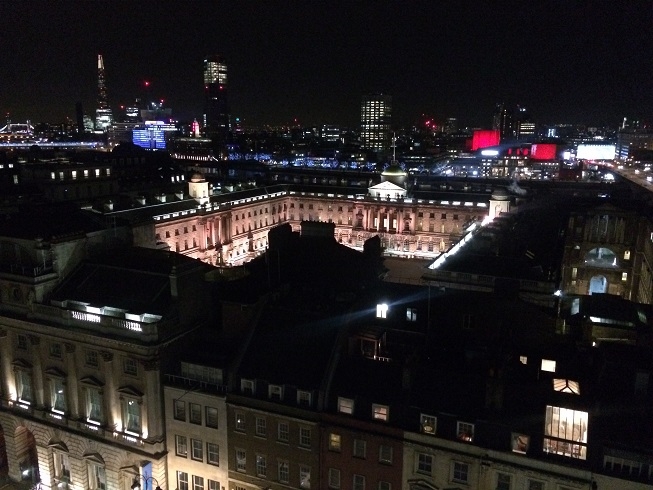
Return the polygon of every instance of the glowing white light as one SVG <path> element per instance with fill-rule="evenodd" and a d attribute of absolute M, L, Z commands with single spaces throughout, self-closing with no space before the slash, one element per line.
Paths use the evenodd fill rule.
<path fill-rule="evenodd" d="M 481 153 L 482 156 L 496 156 L 499 154 L 498 150 L 494 150 L 486 149 L 487 150 L 482 150 Z"/>

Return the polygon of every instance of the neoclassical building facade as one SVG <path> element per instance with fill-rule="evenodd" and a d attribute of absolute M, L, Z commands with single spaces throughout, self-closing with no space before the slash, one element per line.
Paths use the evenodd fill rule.
<path fill-rule="evenodd" d="M 209 183 L 196 173 L 189 184 L 190 199 L 175 202 L 151 211 L 154 223 L 154 237 L 159 246 L 212 264 L 239 265 L 262 253 L 267 247 L 267 232 L 279 223 L 290 223 L 294 231 L 299 231 L 301 221 L 315 221 L 335 223 L 335 240 L 360 251 L 368 238 L 379 235 L 385 254 L 414 258 L 433 259 L 458 241 L 470 223 L 483 220 L 488 215 L 493 197 L 489 194 L 469 193 L 435 193 L 429 198 L 410 197 L 402 188 L 393 189 L 392 194 L 376 189 L 388 183 L 382 183 L 369 188 L 367 194 L 357 194 L 345 188 L 304 189 L 291 184 L 248 190 L 207 198 Z"/>

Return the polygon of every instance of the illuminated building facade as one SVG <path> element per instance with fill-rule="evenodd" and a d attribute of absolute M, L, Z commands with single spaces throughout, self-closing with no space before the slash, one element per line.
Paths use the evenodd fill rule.
<path fill-rule="evenodd" d="M 390 95 L 378 94 L 371 94 L 362 96 L 361 107 L 361 148 L 373 151 L 379 153 L 387 152 L 390 148 L 391 143 L 390 132 L 390 128 L 392 112 L 392 98 Z"/>
<path fill-rule="evenodd" d="M 132 130 L 132 142 L 141 148 L 153 150 L 166 150 L 168 135 L 176 132 L 177 128 L 174 124 L 166 123 L 163 121 L 151 121 L 147 120 L 142 126 L 137 127 Z"/>
<path fill-rule="evenodd" d="M 220 55 L 208 56 L 204 61 L 204 81 L 205 101 L 204 124 L 204 134 L 208 137 L 215 139 L 219 142 L 225 142 L 230 129 L 229 112 L 227 96 L 228 79 L 227 76 L 227 65 L 224 58 Z"/>
<path fill-rule="evenodd" d="M 396 191 L 389 199 L 385 190 L 382 196 L 356 196 L 339 192 L 335 189 L 328 193 L 302 191 L 294 186 L 279 185 L 259 190 L 235 192 L 220 198 L 203 192 L 191 191 L 197 195 L 195 199 L 169 203 L 170 210 L 163 207 L 153 215 L 156 240 L 167 245 L 169 249 L 213 264 L 239 265 L 265 252 L 268 245 L 268 231 L 280 223 L 289 223 L 296 232 L 304 220 L 335 223 L 334 237 L 338 242 L 361 251 L 366 240 L 378 234 L 386 254 L 407 257 L 434 258 L 453 244 L 463 233 L 465 225 L 473 221 L 481 221 L 488 213 L 488 197 L 460 195 L 454 199 L 418 199 L 407 197 L 395 197 Z M 197 202 L 207 196 L 207 203 L 198 208 Z M 199 181 L 189 185 L 201 185 Z"/>
<path fill-rule="evenodd" d="M 98 87 L 97 104 L 95 126 L 96 131 L 104 132 L 110 127 L 113 122 L 113 114 L 111 109 L 108 104 L 108 101 L 106 85 L 104 63 L 102 55 L 98 55 L 97 65 L 98 77 Z"/>

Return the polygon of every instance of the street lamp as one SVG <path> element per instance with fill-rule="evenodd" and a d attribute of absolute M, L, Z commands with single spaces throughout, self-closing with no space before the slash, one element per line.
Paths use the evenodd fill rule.
<path fill-rule="evenodd" d="M 162 490 L 158 483 L 158 481 L 152 476 L 147 477 L 143 476 L 139 476 L 141 477 L 134 478 L 134 480 L 131 486 L 131 490 L 140 490 L 141 487 L 140 480 L 142 478 L 145 485 L 145 490 L 148 490 L 148 481 L 152 481 L 157 484 L 156 485 L 155 490 Z"/>

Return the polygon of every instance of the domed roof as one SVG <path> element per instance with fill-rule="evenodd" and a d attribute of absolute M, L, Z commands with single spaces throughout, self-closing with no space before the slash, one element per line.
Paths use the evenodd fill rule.
<path fill-rule="evenodd" d="M 190 179 L 190 182 L 197 183 L 202 182 L 205 180 L 202 174 L 197 172 L 193 174 Z"/>
<path fill-rule="evenodd" d="M 407 174 L 397 162 L 393 162 L 382 172 L 381 176 L 406 176 Z"/>
<path fill-rule="evenodd" d="M 491 199 L 496 200 L 509 200 L 510 196 L 506 189 L 502 187 L 498 187 L 493 190 L 491 195 Z"/>

